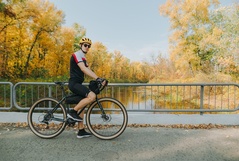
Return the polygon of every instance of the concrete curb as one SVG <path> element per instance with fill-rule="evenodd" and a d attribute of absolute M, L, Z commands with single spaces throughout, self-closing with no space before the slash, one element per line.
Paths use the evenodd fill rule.
<path fill-rule="evenodd" d="M 211 123 L 211 124 L 232 125 L 239 125 L 239 115 L 237 114 L 206 114 L 202 115 L 196 114 L 177 114 L 179 115 L 173 114 L 152 114 L 132 113 L 128 112 L 129 120 L 128 124 L 160 124 L 164 125 L 179 124 L 207 124 Z M 0 123 L 10 123 L 23 122 L 27 122 L 27 113 L 23 112 L 0 112 Z"/>

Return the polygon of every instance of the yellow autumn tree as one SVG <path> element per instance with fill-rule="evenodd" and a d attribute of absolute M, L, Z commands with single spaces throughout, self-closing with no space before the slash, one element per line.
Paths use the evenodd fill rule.
<path fill-rule="evenodd" d="M 0 59 L 1 63 L 0 68 L 0 76 L 2 77 L 8 75 L 8 73 L 9 65 L 13 65 L 14 64 L 9 62 L 11 59 L 11 53 L 13 45 L 12 42 L 15 38 L 16 35 L 14 33 L 15 26 L 14 26 L 16 22 L 15 20 L 16 18 L 16 14 L 14 10 L 13 11 L 12 6 L 14 3 L 10 2 L 6 3 L 1 0 L 0 3 Z M 15 3 L 18 3 L 17 0 Z"/>
<path fill-rule="evenodd" d="M 112 63 L 111 78 L 116 81 L 118 82 L 121 81 L 126 82 L 128 80 L 133 80 L 131 79 L 129 74 L 131 69 L 130 68 L 130 62 L 128 58 L 124 57 L 122 53 L 119 51 L 115 50 L 112 54 L 112 61 L 113 59 Z"/>
<path fill-rule="evenodd" d="M 54 34 L 54 40 L 50 44 L 54 45 L 53 46 L 49 48 L 49 53 L 46 58 L 47 59 L 47 63 L 44 67 L 48 70 L 48 76 L 53 77 L 59 77 L 60 80 L 62 76 L 64 78 L 63 79 L 67 80 L 69 76 L 69 63 L 71 55 L 73 54 L 76 49 L 75 47 L 78 47 L 79 42 L 78 40 L 82 38 L 85 34 L 85 30 L 80 24 L 74 23 L 72 28 L 65 27 L 61 27 L 60 30 L 55 33 Z"/>
<path fill-rule="evenodd" d="M 44 71 L 42 67 L 44 63 L 46 57 L 48 53 L 48 49 L 51 48 L 54 43 L 54 33 L 59 30 L 64 18 L 63 11 L 57 10 L 55 6 L 47 1 L 38 0 L 14 1 L 6 1 L 9 3 L 5 5 L 9 7 L 14 16 L 8 16 L 5 12 L 1 13 L 0 17 L 1 21 L 1 27 L 0 31 L 1 37 L 0 41 L 3 46 L 4 51 L 2 56 L 5 63 L 2 68 L 2 75 L 7 78 L 12 78 L 16 77 L 25 78 L 31 76 L 34 71 L 39 74 L 40 70 Z M 37 71 L 34 69 L 39 69 Z M 45 72 L 40 73 L 41 74 Z"/>
<path fill-rule="evenodd" d="M 209 7 L 213 8 L 219 4 L 219 0 L 203 0 L 199 1 L 191 0 L 184 0 L 180 1 L 176 0 L 167 0 L 166 3 L 159 8 L 161 14 L 170 18 L 172 34 L 169 39 L 170 41 L 170 54 L 171 59 L 174 63 L 178 73 L 185 78 L 195 77 L 198 72 L 202 72 L 208 74 L 212 73 L 214 66 L 213 57 L 217 51 L 215 47 L 217 44 L 219 39 L 222 34 L 222 30 L 216 26 L 213 26 L 210 20 Z"/>
<path fill-rule="evenodd" d="M 178 82 L 178 76 L 175 71 L 175 69 L 172 63 L 169 59 L 164 57 L 160 52 L 159 55 L 155 57 L 156 56 L 152 56 L 151 60 L 151 64 L 150 65 L 152 73 L 150 77 L 150 83 L 169 82 Z"/>
<path fill-rule="evenodd" d="M 37 58 L 38 53 L 36 48 L 35 48 L 37 44 L 41 45 L 40 41 L 43 42 L 41 41 L 53 40 L 53 41 L 49 41 L 49 48 L 51 48 L 52 44 L 50 44 L 54 42 L 54 37 L 52 35 L 59 30 L 63 21 L 64 16 L 62 11 L 56 9 L 55 6 L 47 1 L 35 0 L 31 0 L 33 1 L 28 1 L 28 5 L 29 9 L 25 9 L 30 13 L 32 12 L 31 18 L 29 23 L 29 27 L 31 30 L 31 35 L 29 35 L 29 39 L 30 39 L 29 43 L 29 47 L 30 47 L 26 53 L 26 58 L 24 62 L 25 62 L 23 76 L 26 77 L 31 71 L 32 64 L 31 63 L 31 59 Z M 33 67 L 37 67 L 35 63 Z M 47 43 L 46 43 L 42 45 L 47 45 Z"/>
<path fill-rule="evenodd" d="M 55 45 L 51 48 L 50 49 L 49 53 L 46 58 L 47 61 L 44 67 L 49 70 L 49 76 L 53 77 L 62 76 L 68 76 L 69 70 L 69 63 L 70 57 L 74 51 L 73 47 L 75 35 L 75 31 L 73 30 L 75 29 L 62 27 L 60 31 L 56 34 L 56 40 L 52 43 Z"/>
<path fill-rule="evenodd" d="M 46 0 L 12 0 L 4 1 L 0 0 L 0 77 L 12 81 L 23 80 L 29 78 L 30 80 L 37 79 L 46 81 L 55 80 L 57 79 L 67 81 L 69 74 L 69 60 L 73 52 L 79 49 L 79 41 L 86 33 L 86 29 L 79 24 L 75 24 L 70 28 L 62 27 L 64 20 L 64 13 L 56 8 L 53 4 Z M 132 62 L 119 51 L 115 51 L 111 53 L 107 51 L 107 47 L 100 42 L 93 42 L 92 47 L 87 56 L 90 68 L 100 76 L 108 79 L 112 82 L 148 82 L 151 75 L 151 67 L 149 63 L 143 62 Z"/>
<path fill-rule="evenodd" d="M 106 47 L 100 42 L 94 42 L 91 47 L 90 51 L 86 54 L 87 60 L 91 69 L 96 73 L 97 73 L 98 76 L 103 77 L 108 79 L 110 78 L 111 64 L 111 56 L 108 52 Z"/>

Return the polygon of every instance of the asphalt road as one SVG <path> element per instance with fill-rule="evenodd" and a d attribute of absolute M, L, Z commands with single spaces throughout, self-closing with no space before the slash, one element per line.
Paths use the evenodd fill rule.
<path fill-rule="evenodd" d="M 116 160 L 123 161 L 144 161 L 148 160 L 157 161 L 239 161 L 239 128 L 230 127 L 219 129 L 215 128 L 211 129 L 183 129 L 159 127 L 136 128 L 128 127 L 121 136 L 113 140 L 107 141 L 98 139 L 93 136 L 89 138 L 79 139 L 76 138 L 76 132 L 74 129 L 66 130 L 60 135 L 53 139 L 41 139 L 34 135 L 28 128 L 0 127 L 0 160 L 3 161 L 71 161 L 112 161 Z"/>

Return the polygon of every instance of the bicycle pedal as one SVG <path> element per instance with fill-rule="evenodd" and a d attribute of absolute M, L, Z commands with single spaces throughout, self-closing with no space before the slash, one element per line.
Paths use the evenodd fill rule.
<path fill-rule="evenodd" d="M 75 122 L 73 123 L 68 124 L 69 127 L 74 127 L 75 126 Z"/>
<path fill-rule="evenodd" d="M 75 125 L 76 121 L 70 118 L 68 118 L 67 121 L 68 126 L 73 127 Z"/>

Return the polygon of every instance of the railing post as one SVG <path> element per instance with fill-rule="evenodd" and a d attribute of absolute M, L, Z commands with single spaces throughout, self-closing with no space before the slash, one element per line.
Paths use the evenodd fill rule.
<path fill-rule="evenodd" d="M 200 96 L 200 109 L 203 110 L 204 98 L 204 85 L 201 85 Z M 203 112 L 200 112 L 200 115 L 203 115 Z"/>
<path fill-rule="evenodd" d="M 52 97 L 52 86 L 50 85 L 48 85 L 48 97 Z"/>
<path fill-rule="evenodd" d="M 4 85 L 3 86 L 3 92 L 0 87 L 0 98 L 3 100 L 0 100 L 0 102 L 3 101 L 3 105 L 4 106 L 0 105 L 0 111 L 3 110 L 10 110 L 13 106 L 13 84 L 10 82 L 0 82 L 0 86 Z M 5 86 L 9 86 L 9 88 L 8 90 L 8 87 L 7 87 Z M 9 95 L 8 96 L 8 91 L 9 91 Z"/>

